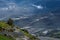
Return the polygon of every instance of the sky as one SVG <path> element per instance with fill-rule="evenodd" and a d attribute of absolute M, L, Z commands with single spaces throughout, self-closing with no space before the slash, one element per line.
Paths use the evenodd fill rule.
<path fill-rule="evenodd" d="M 33 4 L 37 2 L 41 0 L 36 0 L 38 1 L 34 0 L 33 1 L 31 0 L 0 0 L 0 18 L 3 17 L 7 16 L 7 17 L 11 15 L 26 15 L 24 16 L 32 15 L 36 12 L 34 11 L 38 9 L 39 11 L 41 9 L 42 11 L 43 7 L 42 5 L 34 5 L 36 4 Z"/>
<path fill-rule="evenodd" d="M 0 18 L 3 17 L 7 16 L 7 17 L 11 15 L 24 15 L 24 16 L 32 15 L 36 13 L 45 12 L 52 9 L 53 7 L 54 9 L 57 8 L 57 7 L 60 8 L 59 2 L 60 3 L 60 0 L 0 0 Z M 58 5 L 57 4 L 58 4 Z M 55 8 L 54 8 L 55 7 Z"/>

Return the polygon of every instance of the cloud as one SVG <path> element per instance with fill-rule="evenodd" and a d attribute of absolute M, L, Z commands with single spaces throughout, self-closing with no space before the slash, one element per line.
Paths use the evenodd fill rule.
<path fill-rule="evenodd" d="M 24 6 L 24 5 L 18 5 L 17 3 L 14 2 L 6 2 L 5 0 L 3 4 L 7 6 L 0 7 L 0 19 L 2 14 L 2 18 L 9 16 L 16 15 L 17 16 L 18 15 L 30 16 L 30 15 L 33 15 L 34 11 L 35 8 L 27 5 L 27 4 Z M 5 4 L 4 3 L 5 3 Z"/>
<path fill-rule="evenodd" d="M 5 11 L 9 9 L 6 7 L 4 8 L 0 8 L 0 10 L 5 10 Z"/>
<path fill-rule="evenodd" d="M 7 3 L 5 4 L 6 6 L 1 7 L 0 10 L 5 11 L 11 10 L 16 8 L 16 4 L 14 3 Z"/>
<path fill-rule="evenodd" d="M 41 17 L 40 19 L 44 19 L 49 17 L 47 16 L 43 16 L 45 17 Z"/>
<path fill-rule="evenodd" d="M 25 0 L 20 2 L 20 3 L 10 0 L 11 1 L 3 0 L 2 0 L 4 5 L 5 5 L 7 6 L 0 7 L 0 16 L 2 14 L 4 17 L 8 15 L 20 15 L 29 16 L 34 14 L 35 12 L 36 7 L 38 9 L 43 9 L 43 6 L 39 5 L 31 5 L 34 3 L 29 3 L 32 1 L 25 1 Z M 2 4 L 1 3 L 1 5 L 2 5 Z"/>
<path fill-rule="evenodd" d="M 43 9 L 43 6 L 39 5 L 35 5 L 33 4 L 32 6 L 37 8 L 38 9 Z"/>
<path fill-rule="evenodd" d="M 49 32 L 46 30 L 42 32 L 45 34 L 47 34 Z"/>

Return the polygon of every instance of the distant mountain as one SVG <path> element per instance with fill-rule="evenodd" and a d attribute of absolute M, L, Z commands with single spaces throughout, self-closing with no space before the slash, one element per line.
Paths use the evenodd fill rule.
<path fill-rule="evenodd" d="M 59 15 L 57 15 L 53 13 L 49 13 L 44 15 L 43 13 L 43 15 L 39 14 L 29 17 L 25 19 L 21 19 L 16 22 L 20 22 L 17 24 L 21 23 L 22 24 L 23 23 L 22 27 L 23 25 L 26 26 L 30 26 L 37 27 L 41 28 L 39 27 L 45 27 L 46 25 L 46 28 L 49 28 L 49 26 L 53 28 L 53 26 L 56 27 L 56 26 L 59 27 L 60 26 L 59 23 L 60 23 L 59 19 Z M 21 26 L 21 25 L 20 24 L 20 26 Z M 38 25 L 39 26 L 37 26 L 37 25 Z"/>

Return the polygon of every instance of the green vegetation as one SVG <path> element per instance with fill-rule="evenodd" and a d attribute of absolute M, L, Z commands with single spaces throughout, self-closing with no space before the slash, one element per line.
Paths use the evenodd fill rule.
<path fill-rule="evenodd" d="M 0 33 L 1 31 L 4 32 L 5 29 L 7 32 L 11 32 L 11 31 L 14 32 L 13 30 L 14 30 L 13 21 L 12 19 L 9 19 L 6 24 L 6 22 L 0 21 Z M 21 29 L 17 27 L 16 29 L 19 29 L 21 33 L 22 32 L 24 36 L 25 36 L 29 38 L 29 40 L 38 40 L 38 38 L 32 35 L 26 29 Z M 4 34 L 2 35 L 0 34 L 0 40 L 15 40 L 12 37 L 4 36 Z M 13 26 L 13 29 L 12 26 Z M 3 31 L 2 30 L 3 30 Z M 9 31 L 8 31 L 9 30 Z"/>
<path fill-rule="evenodd" d="M 7 24 L 9 24 L 11 27 L 13 25 L 13 21 L 10 17 L 9 20 L 8 19 Z"/>
<path fill-rule="evenodd" d="M 25 29 L 20 29 L 20 31 L 24 33 L 25 36 L 29 37 L 30 40 L 40 40 L 38 38 L 32 35 Z"/>
<path fill-rule="evenodd" d="M 13 38 L 7 37 L 3 35 L 0 35 L 0 40 L 15 40 Z"/>
<path fill-rule="evenodd" d="M 0 21 L 0 28 L 2 28 L 7 29 L 11 27 L 6 23 L 6 22 Z"/>
<path fill-rule="evenodd" d="M 10 26 L 5 22 L 3 21 L 0 21 L 0 33 L 2 31 L 3 33 L 5 29 L 7 32 L 7 29 L 10 29 L 12 27 Z M 0 40 L 13 40 L 13 38 L 11 37 L 4 36 L 4 34 L 2 35 L 0 34 Z"/>

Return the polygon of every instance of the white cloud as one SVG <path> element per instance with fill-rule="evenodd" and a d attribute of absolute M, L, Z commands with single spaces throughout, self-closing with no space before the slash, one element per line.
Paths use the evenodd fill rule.
<path fill-rule="evenodd" d="M 46 30 L 42 32 L 45 34 L 47 34 L 49 32 Z"/>
<path fill-rule="evenodd" d="M 36 21 L 39 21 L 41 19 L 36 19 Z"/>
<path fill-rule="evenodd" d="M 27 5 L 27 3 L 24 7 L 24 5 L 18 5 L 17 3 L 13 2 L 5 2 L 4 0 L 5 4 L 3 5 L 7 5 L 0 8 L 0 16 L 1 14 L 5 16 L 12 15 L 21 15 L 28 16 L 33 15 L 33 13 L 35 8 Z"/>
<path fill-rule="evenodd" d="M 2 0 L 3 2 L 0 6 L 3 5 L 3 7 L 0 7 L 0 20 L 3 20 L 11 17 L 12 16 L 16 16 L 14 15 L 18 16 L 21 15 L 25 16 L 29 16 L 33 15 L 34 9 L 34 7 L 28 6 L 27 3 L 24 7 L 24 4 L 23 6 L 21 2 L 21 5 L 14 2 L 10 2 L 9 0 L 9 2 L 4 0 Z M 19 19 L 19 18 L 18 17 L 18 19 Z"/>
<path fill-rule="evenodd" d="M 14 3 L 8 3 L 4 4 L 8 6 L 0 8 L 0 10 L 5 11 L 12 10 L 17 8 L 19 8 L 15 6 L 18 6 Z"/>
<path fill-rule="evenodd" d="M 43 16 L 45 17 L 41 17 L 40 19 L 44 19 L 49 17 L 47 16 Z"/>
<path fill-rule="evenodd" d="M 5 11 L 9 9 L 6 7 L 2 8 L 0 8 L 0 10 L 1 10 Z"/>
<path fill-rule="evenodd" d="M 34 4 L 31 6 L 35 7 L 39 9 L 43 9 L 43 6 L 39 5 L 34 5 Z"/>

